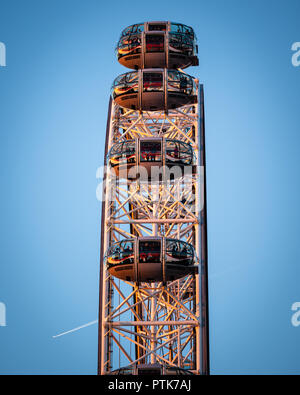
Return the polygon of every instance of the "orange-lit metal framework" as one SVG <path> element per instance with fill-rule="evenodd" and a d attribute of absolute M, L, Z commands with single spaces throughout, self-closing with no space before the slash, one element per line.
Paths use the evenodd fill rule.
<path fill-rule="evenodd" d="M 99 352 L 99 374 L 209 374 L 208 303 L 207 257 L 204 106 L 203 87 L 197 80 L 178 70 L 168 70 L 170 63 L 169 41 L 175 25 L 181 41 L 192 42 L 192 50 L 182 58 L 183 66 L 197 65 L 195 37 L 193 29 L 184 25 L 167 22 L 150 22 L 129 27 L 122 33 L 118 47 L 128 45 L 128 35 L 140 34 L 142 44 L 138 50 L 141 62 L 136 65 L 126 63 L 125 55 L 117 51 L 118 61 L 128 67 L 144 67 L 147 58 L 147 70 L 142 69 L 122 76 L 115 81 L 109 107 L 106 141 L 105 163 L 107 167 L 104 181 L 102 220 L 100 283 Z M 115 94 L 117 86 L 122 97 L 136 94 L 138 99 L 126 98 L 122 103 Z M 134 80 L 136 84 L 133 92 L 126 86 Z M 146 52 L 150 49 L 153 56 L 146 58 Z M 172 89 L 174 95 L 171 102 L 168 94 Z M 145 74 L 147 74 L 147 90 L 145 93 Z M 170 86 L 169 74 L 173 76 Z"/>

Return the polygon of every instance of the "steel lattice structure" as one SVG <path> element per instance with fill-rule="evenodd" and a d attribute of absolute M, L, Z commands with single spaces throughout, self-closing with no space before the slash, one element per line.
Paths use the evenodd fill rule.
<path fill-rule="evenodd" d="M 148 111 L 121 107 L 115 100 L 110 100 L 107 129 L 105 155 L 105 162 L 107 169 L 104 180 L 102 216 L 99 337 L 99 374 L 109 374 L 114 371 L 137 374 L 142 374 L 140 368 L 155 369 L 159 365 L 164 373 L 181 373 L 209 374 L 207 260 L 206 206 L 204 109 L 203 88 L 196 79 L 195 86 L 198 101 L 177 108 Z M 189 144 L 193 150 L 193 165 L 185 168 L 180 168 L 181 173 L 173 174 L 175 170 L 166 166 L 161 166 L 158 178 L 129 177 L 127 170 L 122 176 L 121 171 L 117 174 L 107 161 L 108 154 L 115 145 L 143 139 L 161 139 L 161 141 L 174 141 Z M 153 238 L 161 243 L 162 276 L 160 281 L 121 280 L 114 276 L 105 262 L 106 252 L 114 245 L 122 240 L 130 240 L 132 244 L 132 260 L 138 272 L 142 266 L 139 262 L 139 240 L 152 240 Z M 193 246 L 196 253 L 193 271 L 167 282 L 168 267 L 166 260 L 167 243 L 171 240 L 179 240 Z"/>

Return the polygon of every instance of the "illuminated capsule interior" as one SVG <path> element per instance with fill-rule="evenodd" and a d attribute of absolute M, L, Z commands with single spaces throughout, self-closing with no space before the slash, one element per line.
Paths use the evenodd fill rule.
<path fill-rule="evenodd" d="M 191 76 L 176 70 L 158 69 L 146 69 L 127 73 L 121 75 L 114 80 L 112 88 L 112 96 L 116 103 L 125 108 L 137 110 L 150 111 L 165 110 L 177 108 L 189 104 L 197 103 L 196 83 L 195 79 Z"/>
<path fill-rule="evenodd" d="M 178 166 L 189 166 L 193 164 L 194 155 L 192 147 L 190 144 L 181 141 L 161 138 L 146 138 L 142 139 L 130 140 L 114 144 L 108 155 L 108 161 L 110 166 L 114 168 L 118 176 L 123 169 L 125 178 L 126 177 L 131 174 L 134 176 L 133 167 L 138 171 L 138 167 L 144 167 L 148 172 L 154 168 L 159 168 L 164 165 L 169 167 Z"/>
<path fill-rule="evenodd" d="M 192 245 L 179 240 L 154 237 L 152 238 L 146 238 L 126 239 L 112 245 L 106 253 L 105 260 L 110 274 L 122 280 L 136 282 L 161 282 L 172 281 L 178 279 L 195 272 L 195 251 Z"/>
<path fill-rule="evenodd" d="M 135 24 L 124 29 L 117 45 L 116 52 L 118 60 L 121 64 L 128 68 L 135 69 L 158 67 L 173 69 L 184 68 L 191 66 L 197 66 L 199 63 L 197 55 L 198 49 L 194 30 L 190 27 L 182 24 L 169 22 L 147 22 L 149 23 Z"/>

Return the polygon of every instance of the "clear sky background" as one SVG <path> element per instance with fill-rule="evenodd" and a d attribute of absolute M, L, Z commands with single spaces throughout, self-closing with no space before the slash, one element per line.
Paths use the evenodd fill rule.
<path fill-rule="evenodd" d="M 299 19 L 300 4 L 299 0 L 198 0 L 184 1 L 16 0 L 0 0 L 0 40 L 7 45 L 7 68 L 0 68 L 0 140 L 1 190 L 0 298 L 7 308 L 7 327 L 0 327 L 0 374 L 97 374 L 97 325 L 57 339 L 52 339 L 53 335 L 97 319 L 99 266 L 100 204 L 96 199 L 96 170 L 102 164 L 108 101 L 111 83 L 118 74 L 127 71 L 116 61 L 114 49 L 122 29 L 131 24 L 151 20 L 170 20 L 191 25 L 197 32 L 201 67 L 188 69 L 189 73 L 198 77 L 205 87 L 207 150 L 211 351 L 211 369 L 213 374 L 300 374 L 300 327 L 293 327 L 291 305 L 300 300 L 300 210 L 300 132 L 299 128 L 300 68 L 293 67 L 291 45 L 300 39 Z"/>

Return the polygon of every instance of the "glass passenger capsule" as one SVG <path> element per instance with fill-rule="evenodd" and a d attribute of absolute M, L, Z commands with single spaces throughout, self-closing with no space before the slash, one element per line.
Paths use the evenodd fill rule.
<path fill-rule="evenodd" d="M 127 73 L 121 75 L 114 80 L 112 87 L 112 96 L 116 103 L 122 107 L 129 109 L 148 111 L 155 111 L 173 109 L 186 105 L 197 103 L 197 81 L 191 76 L 176 70 L 158 69 L 146 69 Z"/>
<path fill-rule="evenodd" d="M 116 52 L 118 60 L 121 64 L 130 69 L 158 68 L 167 68 L 171 69 L 184 68 L 191 66 L 198 65 L 199 63 L 197 55 L 198 49 L 196 42 L 196 37 L 194 31 L 191 27 L 182 24 L 169 22 L 147 22 L 145 23 L 132 25 L 123 30 L 116 48 Z"/>
<path fill-rule="evenodd" d="M 197 268 L 195 265 L 196 255 L 194 248 L 192 245 L 183 241 L 161 237 L 148 237 L 144 238 L 127 239 L 113 244 L 106 253 L 105 260 L 109 273 L 113 276 L 125 281 L 136 282 L 161 282 L 172 281 L 184 277 L 189 274 L 194 273 Z"/>
<path fill-rule="evenodd" d="M 114 169 L 116 176 L 122 176 L 126 178 L 134 178 L 143 171 L 150 176 L 152 170 L 152 176 L 155 169 L 159 170 L 164 166 L 171 168 L 177 166 L 181 169 L 185 166 L 193 166 L 194 160 L 194 155 L 192 146 L 190 144 L 177 140 L 158 138 L 141 138 L 143 139 L 129 140 L 114 144 L 108 154 L 108 164 Z M 182 176 L 182 170 L 177 173 Z M 176 171 L 172 173 L 176 175 Z"/>

